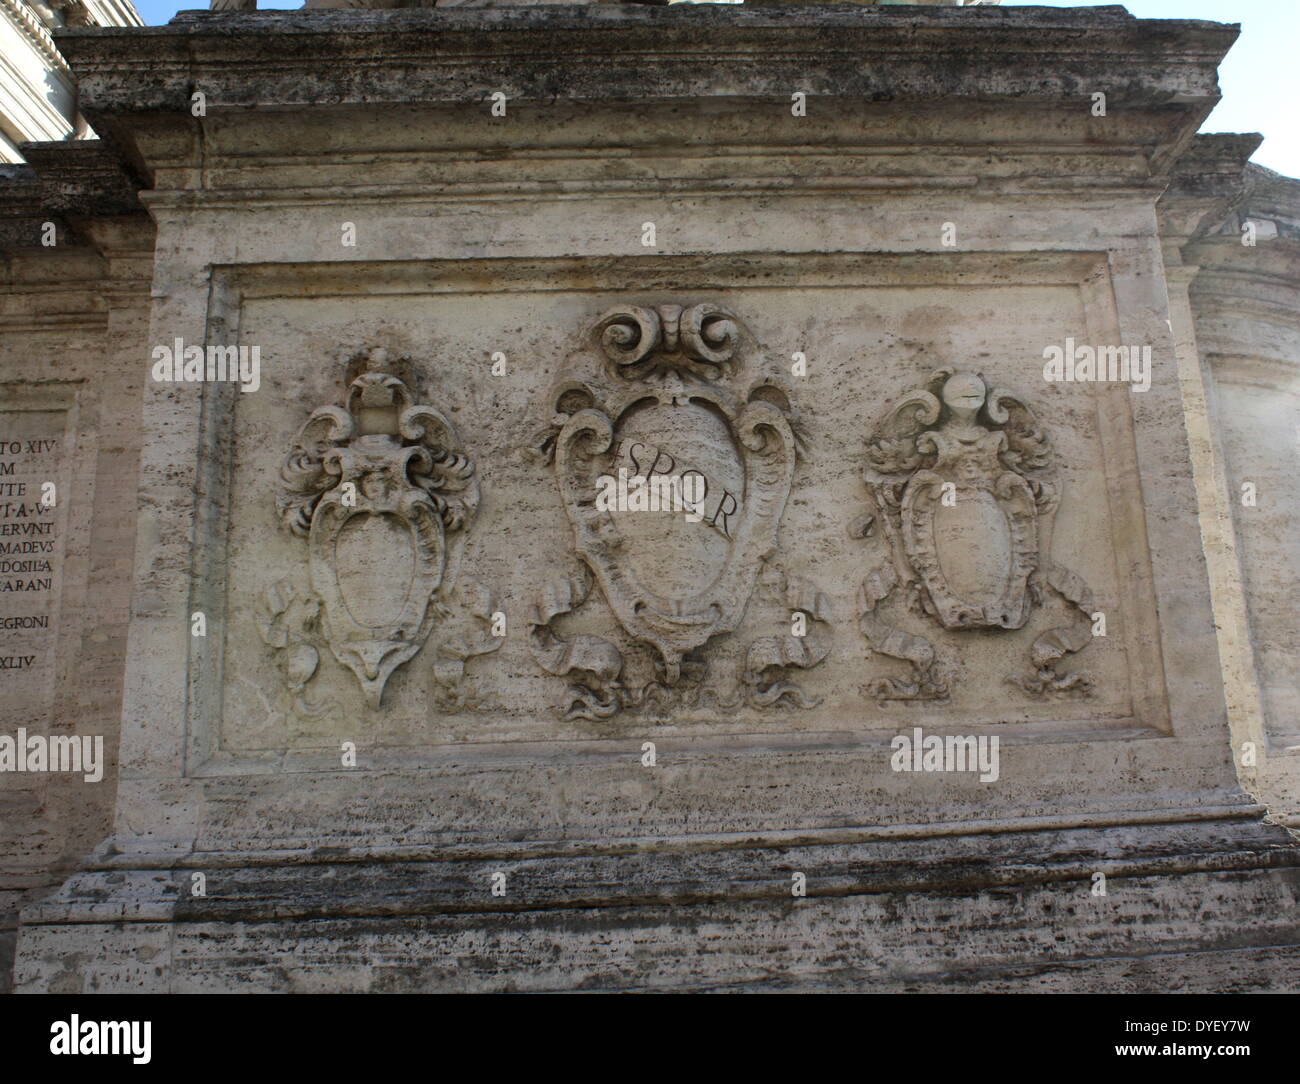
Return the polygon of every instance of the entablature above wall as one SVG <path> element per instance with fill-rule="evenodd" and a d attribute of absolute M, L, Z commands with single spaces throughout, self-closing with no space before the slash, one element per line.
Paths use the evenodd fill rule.
<path fill-rule="evenodd" d="M 165 170 L 158 187 L 328 185 L 368 168 L 377 184 L 516 185 L 518 172 L 538 173 L 538 184 L 737 185 L 774 190 L 792 186 L 1018 186 L 1048 190 L 1148 184 L 1169 166 L 1218 99 L 1216 67 L 1237 33 L 1235 27 L 1203 22 L 1143 22 L 1116 8 L 1061 11 L 837 6 L 601 5 L 592 7 L 460 8 L 428 10 L 186 13 L 164 27 L 64 31 L 59 40 L 80 79 L 83 108 L 97 128 Z M 491 115 L 494 94 L 505 97 L 505 116 Z M 173 132 L 167 151 L 158 144 L 159 128 Z M 792 114 L 793 97 L 802 96 L 807 115 Z M 1105 95 L 1105 114 L 1094 114 L 1096 94 Z"/>

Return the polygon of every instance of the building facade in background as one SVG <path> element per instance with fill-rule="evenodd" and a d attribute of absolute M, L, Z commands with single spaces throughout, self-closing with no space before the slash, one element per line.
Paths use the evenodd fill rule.
<path fill-rule="evenodd" d="M 65 27 L 102 26 L 138 27 L 144 25 L 130 0 L 56 0 L 52 3 L 5 0 L 0 5 L 0 161 L 11 163 L 24 161 L 18 148 L 22 142 L 84 138 L 90 135 L 84 119 L 78 112 L 74 76 L 55 45 L 50 32 Z"/>

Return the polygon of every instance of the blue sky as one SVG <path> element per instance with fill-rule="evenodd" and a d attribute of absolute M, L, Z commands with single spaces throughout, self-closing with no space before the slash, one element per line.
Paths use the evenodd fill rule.
<path fill-rule="evenodd" d="M 1266 138 L 1252 161 L 1292 177 L 1300 177 L 1300 118 L 1297 114 L 1300 92 L 1300 0 L 1129 0 L 1123 5 L 1137 17 L 1163 19 L 1189 18 L 1241 24 L 1241 35 L 1219 69 L 1222 100 L 1201 130 L 1213 132 L 1261 132 Z M 178 11 L 202 5 L 193 2 L 176 4 L 173 0 L 136 0 L 137 9 L 147 24 L 164 24 Z M 259 8 L 300 9 L 301 0 L 259 0 Z M 1065 7 L 1100 6 L 1107 0 L 1074 0 L 1065 4 L 1037 0 L 1042 6 Z M 1026 6 L 1032 0 L 1003 0 L 1003 6 Z"/>

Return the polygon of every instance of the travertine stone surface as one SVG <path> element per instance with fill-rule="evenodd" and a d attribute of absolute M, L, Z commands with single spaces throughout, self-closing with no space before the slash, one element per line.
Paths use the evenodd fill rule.
<path fill-rule="evenodd" d="M 1222 232 L 1208 235 L 1186 250 L 1200 270 L 1191 287 L 1200 352 L 1213 390 L 1217 442 L 1236 539 L 1235 551 L 1244 592 L 1259 700 L 1257 722 L 1240 737 L 1257 745 L 1265 762 L 1257 771 L 1259 791 L 1293 819 L 1300 815 L 1300 630 L 1296 602 L 1300 588 L 1300 533 L 1295 526 L 1300 509 L 1300 488 L 1297 484 L 1296 410 L 1300 408 L 1300 185 L 1252 167 L 1246 193 Z M 1252 232 L 1255 245 L 1242 245 L 1242 227 Z"/>
<path fill-rule="evenodd" d="M 127 637 L 140 431 L 139 406 L 143 377 L 136 360 L 147 323 L 147 275 L 152 256 L 152 233 L 146 221 L 105 218 L 89 229 L 97 243 L 39 248 L 36 230 L 7 256 L 0 292 L 0 423 L 5 443 L 0 551 L 0 643 L 6 663 L 0 700 L 0 731 L 12 738 L 21 727 L 33 735 L 103 739 L 102 779 L 88 784 L 83 775 L 0 773 L 0 963 L 12 953 L 18 908 L 98 845 L 111 824 L 117 773 L 122 678 Z M 55 482 L 54 508 L 40 509 L 44 482 Z M 10 971 L 4 968 L 0 988 L 7 988 Z"/>
<path fill-rule="evenodd" d="M 144 443 L 112 837 L 46 901 L 26 907 L 16 981 L 24 989 L 563 989 L 1061 984 L 1072 967 L 1082 988 L 1144 983 L 1155 954 L 1187 989 L 1290 987 L 1299 864 L 1292 836 L 1259 823 L 1285 774 L 1238 776 L 1234 733 L 1248 675 L 1287 716 L 1283 606 L 1252 600 L 1294 540 L 1280 518 L 1245 548 L 1243 588 L 1198 526 L 1240 468 L 1281 493 L 1271 459 L 1236 466 L 1270 399 L 1213 361 L 1208 389 L 1195 344 L 1215 322 L 1189 269 L 1193 242 L 1237 205 L 1242 147 L 1193 142 L 1234 29 L 1206 23 L 1143 23 L 1118 10 L 590 6 L 185 15 L 167 27 L 60 37 L 96 130 L 112 136 L 157 230 L 147 328 L 130 345 Z M 915 728 L 947 735 L 997 736 L 999 768 L 978 772 L 899 772 L 890 740 Z M 1069 344 L 1146 349 L 1144 389 L 1044 379 L 1044 352 Z M 240 382 L 151 379 L 152 360 L 206 346 L 251 363 Z M 690 485 L 690 507 L 639 508 L 627 480 Z M 1205 187 L 1157 205 L 1187 153 Z M 1254 651 L 1239 627 L 1227 652 L 1215 616 L 1251 614 Z M 1222 397 L 1244 418 L 1214 448 Z M 1109 95 L 1105 118 L 1090 114 L 1091 91 Z"/>
<path fill-rule="evenodd" d="M 1300 245 L 1300 183 L 1244 163 L 1259 141 L 1255 136 L 1198 136 L 1181 161 L 1159 207 L 1174 330 L 1178 341 L 1188 428 L 1201 498 L 1201 527 L 1209 564 L 1234 753 L 1243 783 L 1285 823 L 1294 825 L 1300 800 L 1300 769 L 1295 732 L 1295 697 L 1300 681 L 1295 648 L 1296 548 L 1293 441 L 1300 343 L 1295 333 Z"/>
<path fill-rule="evenodd" d="M 58 991 L 538 991 L 564 989 L 790 989 L 1167 991 L 1274 990 L 1294 987 L 1297 881 L 1292 847 L 1278 844 L 1277 832 L 1241 821 L 986 835 L 977 830 L 943 840 L 846 832 L 770 846 L 667 846 L 574 858 L 555 853 L 396 855 L 369 864 L 342 853 L 286 865 L 286 855 L 224 871 L 196 857 L 172 873 L 90 873 L 27 915 L 17 980 L 21 989 Z M 481 891 L 485 868 L 505 870 L 510 889 L 503 899 Z M 190 869 L 205 868 L 213 894 L 197 901 L 189 896 Z M 791 871 L 807 871 L 808 897 L 790 898 Z M 1090 892 L 1096 870 L 1107 872 L 1108 896 Z"/>

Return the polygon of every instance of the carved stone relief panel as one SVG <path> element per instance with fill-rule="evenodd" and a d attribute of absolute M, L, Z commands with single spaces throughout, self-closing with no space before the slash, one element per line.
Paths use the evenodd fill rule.
<path fill-rule="evenodd" d="M 275 269 L 244 291 L 239 333 L 263 346 L 263 387 L 230 401 L 228 540 L 215 549 L 209 613 L 215 696 L 196 719 L 196 757 L 257 765 L 334 760 L 341 741 L 363 741 L 372 763 L 434 763 L 478 747 L 645 737 L 706 742 L 887 730 L 902 716 L 928 728 L 956 719 L 986 725 L 1130 727 L 1150 669 L 1137 659 L 1148 605 L 1129 586 L 1127 499 L 1130 453 L 1112 421 L 1127 403 L 1087 388 L 1046 383 L 1027 346 L 1056 332 L 1074 286 L 880 289 L 855 285 L 859 265 L 831 263 L 826 290 L 815 284 L 683 289 L 621 280 L 611 289 L 525 279 L 489 291 L 490 267 L 466 284 L 452 266 L 372 290 L 340 268 L 306 296 L 290 296 Z M 896 371 L 930 372 L 931 357 L 975 357 L 994 387 L 1023 389 L 1019 405 L 987 389 L 967 434 L 934 381 L 930 421 L 903 407 L 871 440 L 896 441 L 909 463 L 873 463 L 887 515 L 862 483 L 867 423 L 910 385 Z M 1087 645 L 1086 668 L 1061 664 L 1091 634 L 1083 610 L 1062 601 L 1060 590 L 1108 614 L 1110 634 Z M 867 579 L 869 637 L 832 635 Z M 1025 443 L 1021 427 L 1044 434 L 1044 458 L 1007 463 Z M 419 402 L 437 410 L 420 435 L 398 423 Z M 867 498 L 876 521 L 870 539 L 846 537 Z M 1029 327 L 1000 324 L 988 314 L 1022 301 Z M 1062 564 L 1084 575 L 1094 597 L 1071 586 Z M 451 456 L 473 463 L 471 476 L 458 474 Z"/>
<path fill-rule="evenodd" d="M 392 370 L 405 366 L 408 358 L 392 364 L 385 349 L 371 350 L 348 387 L 345 406 L 321 405 L 306 420 L 282 466 L 276 508 L 285 529 L 306 541 L 310 590 L 300 591 L 291 580 L 279 580 L 267 590 L 259 623 L 263 638 L 276 652 L 297 711 L 311 717 L 323 709 L 306 691 L 320 663 L 320 646 L 355 675 L 369 708 L 379 709 L 390 675 L 422 650 L 435 624 L 451 615 L 452 585 L 446 581 L 448 547 L 474 522 L 480 500 L 476 468 L 449 419 L 437 408 L 415 402 L 409 385 Z M 497 649 L 499 642 L 483 637 L 474 645 L 449 641 L 440 645 L 439 673 L 453 684 L 465 657 Z M 480 600 L 474 611 L 484 619 L 491 600 Z"/>
<path fill-rule="evenodd" d="M 562 712 L 569 717 L 608 718 L 620 710 L 702 696 L 719 706 L 812 705 L 787 672 L 817 665 L 829 651 L 827 604 L 814 587 L 789 577 L 772 562 L 798 453 L 789 395 L 774 377 L 743 377 L 744 328 L 730 312 L 708 304 L 616 308 L 599 319 L 590 333 L 604 363 L 591 372 L 565 372 L 550 400 L 554 420 L 540 438 L 542 456 L 551 463 L 580 564 L 573 575 L 542 590 L 530 622 L 534 655 L 543 668 L 572 682 Z M 748 645 L 740 683 L 727 693 L 710 682 L 707 644 L 738 629 L 764 569 L 768 585 L 791 607 L 793 635 L 758 638 Z M 592 636 L 563 637 L 555 622 L 589 601 L 594 583 L 628 638 L 654 650 L 655 674 L 641 685 L 626 680 L 622 650 L 608 640 Z"/>
<path fill-rule="evenodd" d="M 950 687 L 930 640 L 887 624 L 878 613 L 879 604 L 902 584 L 912 609 L 949 631 L 1020 630 L 1052 591 L 1072 609 L 1074 621 L 1035 638 L 1030 651 L 1032 672 L 1007 675 L 1007 681 L 1031 696 L 1090 694 L 1093 680 L 1083 672 L 1059 672 L 1054 665 L 1066 655 L 1083 649 L 1092 639 L 1092 597 L 1084 581 L 1052 560 L 1052 530 L 1060 496 L 1051 444 L 1028 405 L 1013 393 L 988 385 L 981 373 L 941 369 L 889 408 L 869 436 L 865 477 L 876 509 L 857 523 L 855 533 L 865 536 L 878 526 L 888 545 L 891 560 L 870 570 L 860 592 L 860 626 L 875 652 L 908 661 L 909 678 L 882 677 L 871 682 L 868 691 L 879 701 L 948 698 Z"/>

